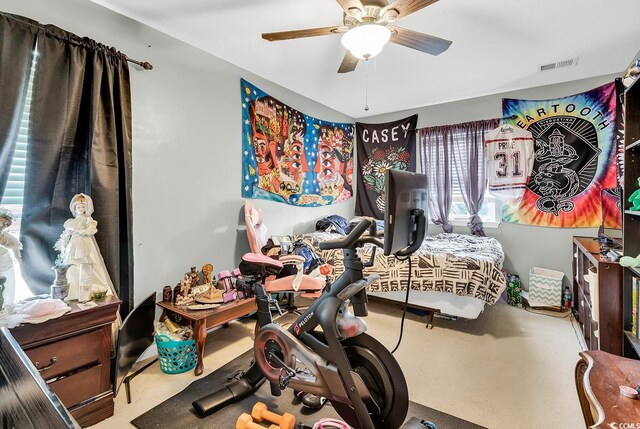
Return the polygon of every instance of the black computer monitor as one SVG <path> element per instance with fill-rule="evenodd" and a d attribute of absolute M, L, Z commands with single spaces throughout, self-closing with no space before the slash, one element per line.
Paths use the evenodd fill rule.
<path fill-rule="evenodd" d="M 120 386 L 128 374 L 132 367 L 154 341 L 154 325 L 156 306 L 156 292 L 153 292 L 131 311 L 119 327 L 115 361 L 112 368 L 114 397 L 116 396 Z"/>
<path fill-rule="evenodd" d="M 392 169 L 386 171 L 384 255 L 395 254 L 399 256 L 406 256 L 412 253 L 420 247 L 426 233 L 426 216 L 428 208 L 427 176 L 422 174 Z"/>

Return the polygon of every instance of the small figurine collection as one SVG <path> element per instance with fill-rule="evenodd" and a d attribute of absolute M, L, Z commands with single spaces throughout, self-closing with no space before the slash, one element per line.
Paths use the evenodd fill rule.
<path fill-rule="evenodd" d="M 177 306 L 183 306 L 190 310 L 200 310 L 216 308 L 221 304 L 248 297 L 242 287 L 242 283 L 238 280 L 240 276 L 240 271 L 236 269 L 232 271 L 221 271 L 217 277 L 213 274 L 214 270 L 214 265 L 207 263 L 202 266 L 199 272 L 194 265 L 174 287 L 168 286 L 164 286 L 163 291 L 163 301 L 170 302 Z"/>
<path fill-rule="evenodd" d="M 12 212 L 5 208 L 0 207 L 0 320 L 0 326 L 14 327 L 21 323 L 41 323 L 52 318 L 59 317 L 72 309 L 65 302 L 76 300 L 79 308 L 89 308 L 97 306 L 94 301 L 103 301 L 109 296 L 117 294 L 111 281 L 99 248 L 94 236 L 97 232 L 98 222 L 91 217 L 94 211 L 93 199 L 88 195 L 80 193 L 73 196 L 68 207 L 73 217 L 64 221 L 62 233 L 53 248 L 59 253 L 53 266 L 55 277 L 48 296 L 42 295 L 24 301 L 14 302 L 15 294 L 15 281 L 14 262 L 21 265 L 21 255 L 22 243 L 9 231 L 16 218 Z M 114 346 L 121 319 L 118 314 L 112 326 L 113 342 Z M 34 313 L 45 317 L 33 317 Z"/>
<path fill-rule="evenodd" d="M 97 231 L 97 223 L 91 216 L 94 211 L 93 201 L 90 196 L 81 193 L 73 196 L 68 207 L 73 217 L 64 222 L 62 234 L 53 247 L 59 254 L 52 268 L 55 272 L 56 278 L 51 287 L 50 296 L 54 299 L 59 299 L 67 301 L 74 300 L 81 302 L 104 300 L 107 296 L 117 294 L 107 272 L 103 259 L 94 236 Z M 0 207 L 0 276 L 5 277 L 3 292 L 3 304 L 10 304 L 14 301 L 15 291 L 14 259 L 20 265 L 22 244 L 9 230 L 15 219 L 15 215 L 7 209 Z"/>

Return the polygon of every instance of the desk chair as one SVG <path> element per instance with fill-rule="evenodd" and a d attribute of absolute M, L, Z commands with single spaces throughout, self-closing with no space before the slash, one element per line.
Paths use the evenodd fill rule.
<path fill-rule="evenodd" d="M 274 299 L 271 294 L 276 293 L 285 293 L 289 294 L 289 307 L 293 309 L 293 298 L 296 293 L 300 293 L 301 296 L 315 298 L 319 297 L 323 290 L 326 283 L 325 276 L 313 277 L 304 274 L 304 265 L 305 259 L 297 255 L 284 255 L 277 258 L 283 265 L 287 269 L 294 268 L 296 274 L 284 276 L 279 278 L 272 276 L 266 279 L 264 285 L 266 291 L 269 295 L 269 302 L 278 312 L 281 316 L 283 313 L 277 299 Z M 244 206 L 245 220 L 248 240 L 252 253 L 262 255 L 261 249 L 266 245 L 269 237 L 267 228 L 263 221 L 262 214 L 262 210 L 254 207 L 250 201 L 246 201 Z"/>

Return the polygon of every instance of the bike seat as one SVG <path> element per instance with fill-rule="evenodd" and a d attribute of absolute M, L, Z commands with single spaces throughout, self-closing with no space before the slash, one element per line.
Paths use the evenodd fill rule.
<path fill-rule="evenodd" d="M 283 266 L 282 262 L 261 254 L 251 253 L 247 253 L 242 257 L 242 261 L 239 266 L 240 272 L 244 275 L 255 275 L 268 276 L 277 274 L 282 270 Z"/>
<path fill-rule="evenodd" d="M 284 277 L 275 279 L 267 279 L 265 282 L 265 290 L 270 293 L 275 292 L 289 292 L 294 291 L 307 292 L 312 293 L 314 297 L 316 292 L 322 292 L 326 284 L 326 279 L 323 277 L 313 277 L 306 275 L 301 275 L 299 279 L 298 284 L 294 286 L 294 280 L 299 276 L 294 275 Z"/>

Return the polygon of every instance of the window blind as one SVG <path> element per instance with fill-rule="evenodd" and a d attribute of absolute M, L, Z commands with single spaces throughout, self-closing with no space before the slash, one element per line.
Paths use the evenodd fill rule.
<path fill-rule="evenodd" d="M 3 195 L 0 204 L 5 205 L 17 205 L 21 206 L 23 202 L 25 175 L 27 150 L 28 146 L 28 139 L 30 123 L 31 104 L 33 91 L 33 79 L 35 70 L 36 58 L 35 53 L 31 65 L 24 107 L 21 118 L 18 137 L 9 173 L 7 184 Z"/>

